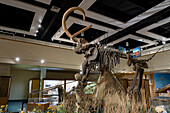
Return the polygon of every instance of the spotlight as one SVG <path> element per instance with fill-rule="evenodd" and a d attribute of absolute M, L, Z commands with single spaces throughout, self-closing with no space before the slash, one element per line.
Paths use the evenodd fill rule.
<path fill-rule="evenodd" d="M 21 60 L 19 59 L 21 58 L 17 57 L 14 59 L 18 62 Z"/>
<path fill-rule="evenodd" d="M 80 71 L 80 74 L 82 74 L 82 71 Z"/>
<path fill-rule="evenodd" d="M 81 36 L 84 36 L 84 32 L 81 32 Z"/>
<path fill-rule="evenodd" d="M 33 35 L 36 37 L 37 35 L 38 34 Z"/>
<path fill-rule="evenodd" d="M 98 69 L 98 66 L 96 64 L 96 69 Z"/>
<path fill-rule="evenodd" d="M 43 65 L 45 62 L 45 60 L 42 59 L 41 62 Z"/>
<path fill-rule="evenodd" d="M 166 41 L 162 41 L 162 44 L 166 44 Z"/>
<path fill-rule="evenodd" d="M 36 30 L 36 33 L 38 33 L 38 30 Z"/>
<path fill-rule="evenodd" d="M 143 42 L 145 40 L 142 39 L 137 40 Z"/>
<path fill-rule="evenodd" d="M 97 42 L 98 46 L 100 43 L 101 42 Z"/>
<path fill-rule="evenodd" d="M 126 46 L 128 47 L 129 46 L 129 42 L 126 42 Z"/>
<path fill-rule="evenodd" d="M 39 23 L 38 27 L 41 28 L 41 25 Z"/>

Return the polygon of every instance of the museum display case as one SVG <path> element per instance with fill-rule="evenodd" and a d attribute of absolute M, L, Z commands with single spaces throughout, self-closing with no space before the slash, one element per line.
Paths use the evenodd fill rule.
<path fill-rule="evenodd" d="M 31 111 L 35 109 L 41 109 L 39 110 L 44 111 L 49 107 L 50 103 L 50 99 L 48 98 L 30 98 L 28 99 L 27 110 L 30 111 Z"/>

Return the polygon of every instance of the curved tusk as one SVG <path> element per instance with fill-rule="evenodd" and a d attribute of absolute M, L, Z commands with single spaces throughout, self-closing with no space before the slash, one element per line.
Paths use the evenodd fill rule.
<path fill-rule="evenodd" d="M 71 35 L 66 26 L 66 21 L 68 14 L 70 14 L 72 11 L 77 10 L 81 11 L 81 12 L 83 15 L 83 19 L 85 22 L 85 13 L 83 9 L 79 7 L 73 7 L 69 9 L 64 13 L 62 20 L 62 25 L 63 29 L 68 36 L 69 37 L 72 39 L 74 37 L 80 34 L 80 33 L 85 31 L 89 29 L 90 27 L 91 29 L 91 25 L 86 27 L 81 30 L 77 32 L 72 35 Z"/>

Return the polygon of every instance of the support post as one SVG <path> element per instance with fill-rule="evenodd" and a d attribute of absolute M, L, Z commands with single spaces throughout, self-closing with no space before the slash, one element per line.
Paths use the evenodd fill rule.
<path fill-rule="evenodd" d="M 41 70 L 40 77 L 40 91 L 43 90 L 43 78 L 46 78 L 46 68 L 42 68 Z M 42 98 L 44 96 L 42 94 L 44 93 L 40 92 L 39 93 L 39 98 Z"/>
<path fill-rule="evenodd" d="M 64 79 L 64 92 L 63 101 L 64 107 L 65 109 L 66 97 L 66 79 Z"/>

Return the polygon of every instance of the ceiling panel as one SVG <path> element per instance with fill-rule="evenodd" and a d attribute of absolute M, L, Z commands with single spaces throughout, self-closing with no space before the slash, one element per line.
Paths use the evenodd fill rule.
<path fill-rule="evenodd" d="M 130 0 L 132 1 L 128 0 L 99 0 L 95 2 L 89 9 L 91 11 L 93 11 L 100 14 L 113 18 L 122 22 L 126 22 L 130 20 L 140 14 L 144 12 L 150 8 L 151 8 L 159 3 L 160 3 L 165 0 L 155 0 L 157 1 L 152 0 L 148 1 L 149 0 L 145 0 L 140 3 L 140 5 L 136 4 L 138 3 L 138 1 Z M 140 1 L 140 2 L 142 1 L 141 0 Z"/>
<path fill-rule="evenodd" d="M 163 36 L 167 38 L 170 38 L 170 22 L 168 23 L 167 23 L 158 27 L 154 28 L 148 31 L 162 36 Z"/>
<path fill-rule="evenodd" d="M 10 6 L 3 4 L 0 3 L 0 12 L 2 16 L 0 18 L 0 26 L 8 27 L 10 28 L 14 28 L 22 30 L 29 31 L 35 14 L 35 12 L 33 12 L 26 10 Z"/>
<path fill-rule="evenodd" d="M 115 44 L 114 45 L 115 48 L 119 48 L 117 47 L 120 46 L 124 47 L 128 49 L 128 47 L 126 47 L 126 42 L 130 43 L 129 44 L 129 48 L 132 49 L 137 47 L 140 46 L 146 45 L 147 43 L 139 41 L 132 39 L 129 38 L 127 39 Z"/>

